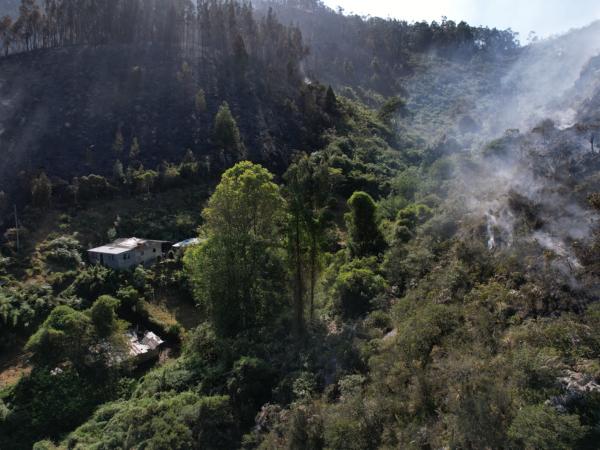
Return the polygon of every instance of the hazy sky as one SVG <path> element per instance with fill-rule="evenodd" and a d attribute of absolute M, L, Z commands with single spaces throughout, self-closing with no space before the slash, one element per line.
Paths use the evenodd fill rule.
<path fill-rule="evenodd" d="M 567 31 L 572 28 L 586 25 L 600 18 L 600 0 L 323 0 L 327 5 L 334 8 L 341 6 L 348 13 L 352 12 L 363 15 L 401 18 L 409 21 L 420 20 L 439 20 L 443 16 L 456 21 L 464 20 L 473 25 L 484 25 L 500 28 L 510 28 L 519 32 L 521 41 L 525 42 L 530 31 L 535 31 L 541 37 Z"/>

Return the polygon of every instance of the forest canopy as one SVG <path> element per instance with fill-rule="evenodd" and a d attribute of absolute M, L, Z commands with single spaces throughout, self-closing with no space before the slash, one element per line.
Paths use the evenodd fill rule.
<path fill-rule="evenodd" d="M 0 23 L 0 328 L 0 448 L 12 450 L 120 449 L 290 449 L 335 450 L 422 449 L 590 450 L 598 447 L 600 407 L 600 185 L 597 137 L 600 132 L 600 55 L 587 44 L 600 42 L 600 24 L 541 43 L 521 46 L 515 33 L 443 19 L 431 23 L 346 15 L 315 0 L 247 1 L 219 0 L 21 0 Z"/>

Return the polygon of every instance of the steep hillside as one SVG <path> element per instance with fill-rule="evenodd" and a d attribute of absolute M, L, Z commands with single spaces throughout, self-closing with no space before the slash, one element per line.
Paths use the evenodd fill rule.
<path fill-rule="evenodd" d="M 420 66 L 434 55 L 445 61 L 469 62 L 475 59 L 491 60 L 510 56 L 517 48 L 516 36 L 509 31 L 502 31 L 480 27 L 473 27 L 464 22 L 458 23 L 451 21 L 409 23 L 405 21 L 344 15 L 325 6 L 318 0 L 257 1 L 258 10 L 272 8 L 283 23 L 294 23 L 302 30 L 304 39 L 312 50 L 306 61 L 307 72 L 319 80 L 339 86 L 351 86 L 363 90 L 373 90 L 384 95 L 396 95 L 404 91 L 403 80 L 419 71 Z"/>
<path fill-rule="evenodd" d="M 55 50 L 45 50 L 31 54 L 15 55 L 0 61 L 2 108 L 0 114 L 1 131 L 0 144 L 6 157 L 1 166 L 2 189 L 8 189 L 14 182 L 12 175 L 24 170 L 30 173 L 43 169 L 50 175 L 67 179 L 93 172 L 106 175 L 111 173 L 113 162 L 118 156 L 111 150 L 117 131 L 122 130 L 126 151 L 136 136 L 140 145 L 140 161 L 150 167 L 156 167 L 162 160 L 178 162 L 189 148 L 200 157 L 214 155 L 219 150 L 211 139 L 213 135 L 213 119 L 221 103 L 227 101 L 236 119 L 250 157 L 276 167 L 283 167 L 293 148 L 308 149 L 316 143 L 309 119 L 301 110 L 290 106 L 303 103 L 303 97 L 311 95 L 311 89 L 294 80 L 281 80 L 270 87 L 267 75 L 262 71 L 242 76 L 227 65 L 228 61 L 215 61 L 211 59 L 187 58 L 168 49 L 119 46 Z M 206 106 L 199 111 L 194 100 L 201 89 L 204 93 Z"/>
<path fill-rule="evenodd" d="M 380 105 L 384 98 L 393 95 L 402 97 L 407 103 L 402 123 L 421 132 L 433 142 L 445 135 L 452 134 L 464 141 L 466 134 L 491 139 L 511 128 L 532 127 L 549 116 L 563 127 L 574 124 L 574 112 L 582 99 L 587 99 L 595 84 L 589 81 L 581 82 L 571 91 L 585 65 L 599 51 L 600 23 L 594 23 L 584 28 L 521 46 L 512 32 L 447 21 L 429 23 L 348 16 L 333 10 L 314 0 L 258 1 L 259 12 L 271 7 L 284 23 L 293 23 L 298 25 L 310 50 L 304 66 L 307 73 L 316 79 L 332 84 L 349 96 L 354 96 L 372 105 Z"/>
<path fill-rule="evenodd" d="M 129 38 L 119 38 L 108 44 L 100 37 L 92 44 L 87 37 L 78 45 L 59 44 L 57 48 L 42 48 L 26 51 L 16 43 L 12 47 L 14 54 L 0 60 L 0 148 L 5 156 L 0 164 L 0 188 L 21 202 L 26 198 L 31 178 L 43 171 L 51 178 L 61 178 L 69 183 L 73 177 L 91 174 L 112 175 L 115 161 L 137 168 L 141 164 L 154 170 L 161 162 L 179 162 L 188 150 L 217 170 L 244 155 L 281 172 L 288 164 L 293 150 L 311 150 L 321 145 L 319 134 L 333 123 L 325 110 L 325 89 L 317 85 L 306 84 L 300 71 L 300 64 L 305 52 L 299 31 L 281 26 L 273 17 L 259 23 L 247 5 L 230 6 L 212 2 L 198 17 L 198 21 L 209 20 L 214 28 L 198 45 L 184 44 L 167 33 L 153 43 L 131 42 Z M 215 114 L 227 102 L 240 131 L 240 143 L 231 148 L 221 140 L 214 126 Z M 236 24 L 224 29 L 225 17 Z M 135 156 L 129 152 L 135 140 Z M 116 136 L 122 141 L 115 147 Z"/>
<path fill-rule="evenodd" d="M 31 33 L 11 25 L 7 57 L 0 59 L 0 184 L 0 221 L 4 221 L 0 251 L 0 449 L 86 450 L 91 448 L 380 450 L 395 449 L 594 450 L 600 441 L 600 83 L 600 24 L 520 47 L 513 33 L 445 21 L 430 24 L 344 16 L 313 0 L 290 0 L 250 3 L 225 0 L 111 0 L 101 12 L 95 2 L 52 1 L 42 20 L 34 1 L 21 11 Z M 132 256 L 104 248 L 103 266 L 87 256 L 86 249 L 131 236 L 163 241 L 149 264 L 125 270 L 112 269 Z M 131 340 L 150 330 L 165 342 L 143 362 Z M 186 238 L 189 247 L 168 246 Z"/>
<path fill-rule="evenodd" d="M 348 88 L 346 95 L 354 96 L 371 105 L 380 105 L 385 97 L 400 96 L 407 102 L 407 109 L 404 120 L 409 126 L 418 129 L 434 141 L 444 135 L 446 131 L 467 116 L 498 87 L 522 52 L 515 34 L 509 31 L 470 26 L 466 22 L 456 23 L 452 21 L 410 23 L 406 21 L 343 15 L 325 6 L 318 0 L 297 1 L 293 0 L 261 1 L 256 4 L 260 12 L 272 8 L 283 23 L 294 23 L 299 27 L 310 50 L 304 66 L 308 76 L 333 85 L 339 89 Z"/>

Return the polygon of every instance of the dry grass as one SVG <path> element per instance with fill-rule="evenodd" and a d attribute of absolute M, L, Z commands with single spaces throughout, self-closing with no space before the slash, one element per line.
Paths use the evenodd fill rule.
<path fill-rule="evenodd" d="M 145 308 L 148 312 L 153 320 L 167 327 L 178 323 L 174 314 L 166 308 L 163 304 L 159 304 L 155 303 L 145 302 L 144 305 Z"/>
<path fill-rule="evenodd" d="M 29 374 L 32 368 L 29 363 L 29 354 L 23 352 L 23 343 L 14 346 L 14 347 L 7 351 L 2 352 L 0 359 L 0 389 L 2 389 L 15 384 L 20 380 L 20 378 Z"/>

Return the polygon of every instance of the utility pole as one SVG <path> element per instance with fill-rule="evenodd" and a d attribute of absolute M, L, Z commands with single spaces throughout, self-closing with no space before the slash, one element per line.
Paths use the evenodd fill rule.
<path fill-rule="evenodd" d="M 19 233 L 19 226 L 17 212 L 17 208 L 15 203 L 14 208 L 15 227 L 16 233 L 16 237 L 17 243 L 16 241 L 17 247 L 17 252 L 18 252 L 20 248 Z"/>

